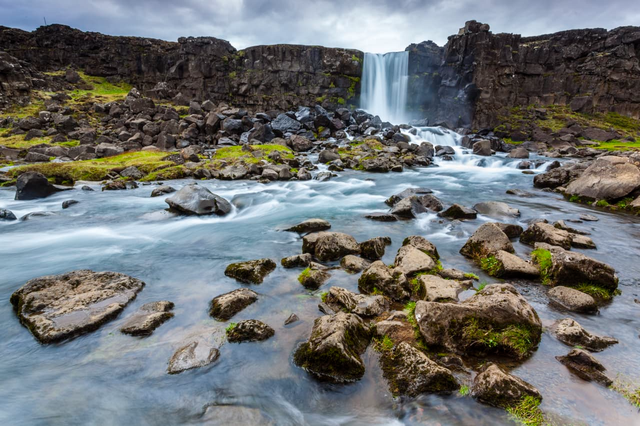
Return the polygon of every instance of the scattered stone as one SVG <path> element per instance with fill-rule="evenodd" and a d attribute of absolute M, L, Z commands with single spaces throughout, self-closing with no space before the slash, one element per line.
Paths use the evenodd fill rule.
<path fill-rule="evenodd" d="M 295 255 L 291 256 L 281 259 L 281 264 L 284 268 L 307 267 L 311 264 L 312 260 L 312 256 L 308 252 L 303 254 Z"/>
<path fill-rule="evenodd" d="M 226 321 L 250 305 L 257 301 L 258 297 L 257 293 L 249 289 L 241 288 L 218 296 L 213 299 L 211 303 L 211 307 L 209 312 L 210 316 L 220 321 Z"/>
<path fill-rule="evenodd" d="M 30 200 L 48 197 L 53 194 L 70 188 L 64 188 L 51 184 L 43 174 L 36 172 L 25 172 L 19 176 L 16 182 L 16 191 L 15 200 Z"/>
<path fill-rule="evenodd" d="M 411 196 L 403 199 L 398 202 L 393 206 L 389 212 L 389 214 L 399 217 L 407 219 L 412 219 L 416 218 L 419 214 L 427 212 L 426 208 L 420 201 L 419 197 L 415 196 Z"/>
<path fill-rule="evenodd" d="M 171 301 L 159 301 L 144 304 L 132 315 L 131 315 L 120 329 L 121 333 L 137 336 L 147 336 L 152 334 L 155 329 L 174 316 L 172 312 L 174 305 Z"/>
<path fill-rule="evenodd" d="M 548 295 L 551 300 L 568 310 L 575 312 L 588 313 L 594 313 L 598 311 L 597 303 L 593 297 L 580 291 L 569 287 L 561 286 L 557 286 L 548 291 Z"/>
<path fill-rule="evenodd" d="M 508 408 L 517 405 L 524 398 L 528 396 L 541 400 L 542 396 L 536 388 L 523 380 L 506 372 L 495 364 L 490 363 L 475 377 L 471 391 L 472 396 L 481 402 L 489 405 L 504 408 Z"/>
<path fill-rule="evenodd" d="M 88 270 L 78 270 L 59 275 L 44 276 L 30 280 L 22 287 L 13 293 L 10 300 L 22 324 L 26 326 L 41 343 L 51 343 L 78 336 L 95 330 L 105 323 L 115 318 L 145 285 L 142 281 L 117 272 L 95 272 Z"/>
<path fill-rule="evenodd" d="M 241 321 L 234 327 L 227 331 L 227 337 L 229 342 L 236 343 L 244 342 L 263 341 L 272 337 L 276 333 L 269 325 L 257 320 L 251 319 Z"/>
<path fill-rule="evenodd" d="M 379 291 L 397 301 L 404 301 L 410 297 L 410 287 L 405 275 L 403 272 L 397 269 L 391 269 L 381 261 L 376 261 L 363 272 L 358 282 L 358 287 L 361 292 L 368 294 L 376 293 Z"/>
<path fill-rule="evenodd" d="M 485 223 L 478 228 L 461 249 L 460 252 L 464 257 L 475 259 L 482 259 L 500 250 L 513 253 L 514 249 L 509 237 L 501 230 L 499 226 L 494 223 Z"/>
<path fill-rule="evenodd" d="M 180 348 L 174 353 L 169 362 L 168 371 L 169 374 L 178 374 L 189 369 L 200 368 L 210 364 L 217 360 L 220 354 L 218 348 L 215 347 L 203 341 L 194 341 Z"/>
<path fill-rule="evenodd" d="M 14 213 L 7 209 L 0 209 L 0 221 L 10 221 L 17 220 L 17 218 Z"/>
<path fill-rule="evenodd" d="M 556 359 L 564 365 L 574 374 L 586 381 L 593 381 L 609 386 L 614 382 L 604 374 L 605 368 L 593 355 L 581 349 L 573 349 L 565 356 L 556 356 Z"/>
<path fill-rule="evenodd" d="M 175 192 L 176 191 L 173 187 L 166 185 L 162 185 L 153 189 L 151 193 L 151 197 L 156 197 L 164 195 Z"/>
<path fill-rule="evenodd" d="M 595 335 L 590 333 L 582 327 L 579 323 L 569 317 L 561 320 L 556 321 L 551 328 L 552 331 L 560 341 L 570 346 L 580 346 L 592 352 L 599 352 L 614 344 L 619 343 L 617 339 Z"/>
<path fill-rule="evenodd" d="M 332 228 L 331 227 L 330 223 L 322 219 L 308 219 L 296 225 L 285 230 L 286 232 L 306 233 L 322 231 Z"/>
<path fill-rule="evenodd" d="M 294 313 L 292 313 L 284 322 L 284 326 L 289 325 L 299 321 L 299 317 Z"/>
<path fill-rule="evenodd" d="M 79 201 L 75 200 L 67 200 L 62 203 L 62 208 L 65 209 L 69 208 L 71 206 L 79 203 Z"/>
<path fill-rule="evenodd" d="M 354 293 L 343 288 L 335 287 L 331 287 L 325 298 L 325 302 L 335 311 L 339 311 L 346 308 L 346 311 L 365 317 L 371 317 L 381 315 L 388 307 L 388 303 L 384 296 L 376 295 L 370 296 Z"/>
<path fill-rule="evenodd" d="M 266 276 L 276 269 L 276 263 L 272 260 L 264 257 L 263 259 L 253 260 L 235 263 L 228 265 L 225 270 L 225 275 L 244 283 L 261 284 Z"/>
<path fill-rule="evenodd" d="M 391 244 L 391 239 L 388 237 L 376 237 L 360 243 L 360 252 L 362 257 L 366 259 L 374 261 L 381 259 L 384 255 L 386 246 Z"/>
<path fill-rule="evenodd" d="M 502 250 L 500 250 L 493 255 L 496 261 L 495 270 L 489 271 L 491 276 L 503 278 L 537 278 L 540 274 L 539 268 L 515 255 Z"/>
<path fill-rule="evenodd" d="M 408 188 L 397 194 L 392 196 L 385 201 L 385 205 L 386 204 L 391 207 L 395 206 L 398 202 L 408 197 L 424 195 L 428 194 L 432 194 L 432 190 L 425 188 Z"/>
<path fill-rule="evenodd" d="M 424 238 L 420 236 L 408 236 L 403 242 L 403 246 L 411 245 L 426 254 L 430 256 L 437 261 L 440 257 L 437 250 L 436 246 L 432 243 Z"/>
<path fill-rule="evenodd" d="M 354 255 L 348 255 L 343 257 L 340 263 L 341 267 L 347 271 L 351 273 L 356 273 L 361 271 L 369 267 L 371 263 L 366 260 Z"/>
<path fill-rule="evenodd" d="M 307 235 L 303 239 L 303 253 L 312 253 L 319 261 L 336 261 L 347 255 L 360 253 L 360 247 L 356 240 L 351 236 L 347 234 L 336 232 L 320 232 Z"/>
<path fill-rule="evenodd" d="M 184 214 L 207 215 L 214 214 L 223 216 L 231 212 L 231 204 L 223 198 L 213 193 L 206 188 L 195 184 L 190 184 L 183 187 L 172 196 L 164 200 L 170 207 Z"/>
<path fill-rule="evenodd" d="M 487 202 L 482 202 L 477 204 L 472 207 L 478 213 L 487 216 L 496 218 L 505 217 L 511 217 L 515 218 L 520 216 L 520 212 L 518 209 L 510 207 L 508 204 L 502 202 L 491 201 Z"/>
<path fill-rule="evenodd" d="M 537 222 L 532 224 L 524 231 L 520 237 L 520 242 L 532 246 L 537 242 L 547 243 L 548 244 L 561 247 L 567 250 L 571 248 L 572 238 L 568 232 L 557 228 L 550 224 L 542 222 Z"/>
<path fill-rule="evenodd" d="M 309 267 L 302 272 L 298 278 L 298 280 L 305 288 L 312 289 L 317 289 L 321 287 L 331 276 L 324 268 L 318 268 L 313 266 Z"/>
<path fill-rule="evenodd" d="M 553 225 L 555 228 L 563 230 L 573 234 L 584 235 L 590 235 L 590 233 L 586 231 L 580 230 L 579 230 L 568 225 L 562 220 L 557 220 Z"/>
<path fill-rule="evenodd" d="M 581 214 L 580 217 L 581 220 L 586 221 L 597 221 L 600 219 L 596 217 L 596 216 L 588 214 Z"/>
<path fill-rule="evenodd" d="M 477 215 L 476 211 L 458 204 L 454 204 L 438 214 L 441 218 L 442 217 L 453 220 L 467 220 L 476 219 Z"/>

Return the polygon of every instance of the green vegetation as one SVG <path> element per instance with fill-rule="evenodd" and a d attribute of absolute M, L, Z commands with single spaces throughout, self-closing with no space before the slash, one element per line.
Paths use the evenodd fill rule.
<path fill-rule="evenodd" d="M 363 60 L 354 54 L 352 54 L 351 60 L 354 61 L 361 63 L 362 61 Z"/>
<path fill-rule="evenodd" d="M 467 319 L 461 331 L 461 336 L 465 341 L 469 342 L 469 348 L 482 350 L 498 351 L 502 350 L 511 353 L 519 358 L 523 358 L 527 356 L 535 346 L 536 339 L 534 330 L 527 326 L 518 324 L 511 324 L 501 330 L 495 330 L 491 324 L 482 322 L 476 318 L 471 317 Z"/>
<path fill-rule="evenodd" d="M 304 284 L 304 281 L 309 277 L 311 269 L 307 267 L 307 268 L 302 271 L 298 278 L 298 281 L 302 284 Z M 320 297 L 322 297 L 322 301 L 324 302 L 326 298 L 326 295 L 324 294 Z"/>
<path fill-rule="evenodd" d="M 227 334 L 228 334 L 234 330 L 237 325 L 237 323 L 232 323 L 234 322 L 230 323 L 229 324 L 225 329 Z"/>
<path fill-rule="evenodd" d="M 609 203 L 605 200 L 599 200 L 596 204 L 597 207 L 608 207 L 609 205 Z"/>
<path fill-rule="evenodd" d="M 329 293 L 330 292 L 324 291 L 326 292 L 322 292 L 320 296 L 323 303 L 326 303 L 327 297 Z M 308 267 L 305 271 L 309 269 Z M 303 272 L 304 274 L 304 271 Z"/>
<path fill-rule="evenodd" d="M 404 312 L 406 313 L 408 321 L 413 325 L 411 326 L 417 327 L 417 323 L 415 318 L 415 314 L 416 302 L 411 301 L 406 304 L 404 308 Z"/>
<path fill-rule="evenodd" d="M 596 299 L 607 301 L 612 299 L 616 295 L 620 294 L 619 290 L 612 291 L 608 289 L 595 285 L 591 283 L 580 283 L 582 284 L 571 286 L 574 288 L 582 292 L 590 295 Z"/>
<path fill-rule="evenodd" d="M 51 137 L 34 138 L 28 141 L 24 139 L 25 135 L 13 135 L 11 136 L 0 136 L 0 145 L 4 146 L 8 148 L 17 149 L 29 149 L 30 147 L 42 144 L 48 144 L 53 146 L 60 145 L 58 146 L 71 147 L 78 146 L 80 141 L 74 140 L 65 142 L 55 143 L 51 143 Z"/>
<path fill-rule="evenodd" d="M 609 388 L 617 392 L 627 399 L 631 404 L 640 409 L 640 387 L 633 386 L 633 385 L 623 380 L 618 377 Z"/>
<path fill-rule="evenodd" d="M 250 147 L 251 151 L 245 151 L 242 146 L 234 146 L 221 148 L 216 151 L 212 159 L 213 168 L 219 168 L 230 163 L 241 162 L 239 161 L 249 164 L 253 164 L 264 160 L 272 162 L 268 155 L 275 151 L 279 151 L 283 159 L 293 159 L 294 157 L 293 151 L 288 147 L 281 145 L 251 145 Z"/>
<path fill-rule="evenodd" d="M 476 292 L 479 292 L 483 290 L 489 283 L 488 283 L 485 281 L 484 281 L 481 283 L 480 284 L 476 290 Z"/>
<path fill-rule="evenodd" d="M 81 71 L 77 72 L 84 82 L 92 86 L 92 89 L 76 89 L 68 93 L 74 102 L 83 102 L 92 101 L 104 103 L 123 100 L 132 88 L 132 86 L 126 83 L 109 83 L 105 77 L 90 76 Z"/>
<path fill-rule="evenodd" d="M 393 349 L 394 345 L 395 345 L 393 341 L 389 336 L 385 335 L 381 340 L 377 338 L 376 345 L 376 349 L 377 349 L 381 352 L 387 352 Z"/>
<path fill-rule="evenodd" d="M 499 276 L 502 266 L 500 262 L 492 255 L 485 258 L 481 259 L 480 264 L 481 268 L 485 271 L 491 276 L 495 276 L 495 277 Z"/>
<path fill-rule="evenodd" d="M 462 385 L 459 390 L 458 393 L 460 396 L 466 396 L 470 394 L 470 388 L 466 385 Z"/>
<path fill-rule="evenodd" d="M 525 396 L 517 405 L 507 408 L 507 411 L 516 423 L 528 426 L 537 426 L 545 424 L 544 416 L 539 407 L 541 400 L 531 396 Z"/>
<path fill-rule="evenodd" d="M 464 278 L 468 279 L 477 280 L 475 281 L 479 280 L 479 276 L 473 273 L 465 273 L 464 276 Z"/>
<path fill-rule="evenodd" d="M 541 279 L 543 284 L 548 285 L 552 281 L 550 276 L 552 265 L 552 256 L 550 251 L 538 248 L 534 250 L 531 254 L 532 259 L 539 267 Z"/>

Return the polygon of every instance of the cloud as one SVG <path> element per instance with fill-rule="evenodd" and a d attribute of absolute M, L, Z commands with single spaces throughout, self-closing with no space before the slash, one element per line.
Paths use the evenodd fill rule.
<path fill-rule="evenodd" d="M 260 44 L 293 43 L 353 48 L 373 52 L 402 51 L 408 44 L 430 39 L 441 45 L 468 20 L 473 19 L 490 24 L 493 32 L 509 32 L 531 35 L 543 34 L 573 28 L 601 27 L 609 29 L 638 22 L 640 17 L 640 3 L 636 0 L 613 0 L 605 3 L 600 0 L 541 0 L 534 2 L 527 0 L 455 0 L 306 0 L 141 0 L 30 0 L 23 2 L 0 0 L 1 24 L 31 31 L 45 22 L 66 24 L 87 31 L 95 31 L 116 35 L 130 35 L 175 40 L 181 36 L 212 36 L 229 40 L 237 49 Z"/>

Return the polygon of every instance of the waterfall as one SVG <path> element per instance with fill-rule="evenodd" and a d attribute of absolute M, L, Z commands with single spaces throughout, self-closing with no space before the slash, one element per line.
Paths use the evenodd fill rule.
<path fill-rule="evenodd" d="M 365 53 L 361 89 L 361 108 L 372 114 L 379 115 L 383 121 L 388 121 L 394 124 L 401 124 L 409 120 L 406 115 L 408 80 L 408 52 L 393 52 L 384 54 L 377 54 Z"/>

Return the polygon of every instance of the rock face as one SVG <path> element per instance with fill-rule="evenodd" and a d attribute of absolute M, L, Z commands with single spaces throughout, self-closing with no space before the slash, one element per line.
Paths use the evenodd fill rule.
<path fill-rule="evenodd" d="M 165 200 L 171 208 L 185 214 L 206 215 L 215 214 L 221 216 L 228 214 L 232 210 L 231 205 L 227 200 L 212 193 L 206 188 L 193 184 L 185 186 L 179 190 L 172 196 Z"/>
<path fill-rule="evenodd" d="M 138 311 L 131 315 L 120 329 L 122 333 L 137 336 L 150 336 L 155 329 L 174 316 L 172 312 L 174 305 L 171 301 L 159 301 L 145 304 L 140 307 Z"/>
<path fill-rule="evenodd" d="M 494 223 L 485 223 L 478 228 L 461 249 L 460 252 L 463 256 L 474 259 L 482 258 L 501 250 L 506 252 L 513 253 L 514 249 L 508 236 L 501 230 L 499 226 Z"/>
<path fill-rule="evenodd" d="M 168 369 L 168 374 L 177 374 L 190 369 L 203 367 L 212 363 L 217 360 L 220 354 L 218 348 L 215 347 L 203 341 L 194 341 L 180 348 L 174 353 L 169 362 Z"/>
<path fill-rule="evenodd" d="M 79 270 L 60 275 L 46 276 L 30 280 L 12 295 L 10 300 L 22 324 L 26 326 L 41 343 L 51 343 L 78 336 L 98 329 L 101 325 L 117 316 L 145 285 L 142 281 L 123 274 L 112 272 L 95 272 L 88 270 Z"/>
<path fill-rule="evenodd" d="M 269 326 L 261 321 L 250 319 L 252 320 L 247 320 L 241 321 L 226 334 L 229 341 L 234 343 L 258 341 L 266 340 L 273 336 L 276 332 Z"/>
<path fill-rule="evenodd" d="M 330 223 L 322 219 L 309 219 L 300 223 L 285 230 L 289 232 L 304 233 L 323 231 L 331 228 Z"/>
<path fill-rule="evenodd" d="M 591 199 L 611 201 L 625 197 L 640 187 L 640 170 L 625 157 L 607 156 L 603 156 L 598 158 L 585 170 L 583 174 L 567 186 L 566 193 L 570 195 L 575 195 Z"/>
<path fill-rule="evenodd" d="M 357 381 L 364 375 L 365 366 L 360 356 L 367 348 L 370 337 L 369 332 L 364 323 L 357 315 L 340 312 L 333 315 L 326 315 L 316 319 L 309 340 L 298 347 L 294 354 L 294 360 L 296 364 L 320 379 L 339 383 Z"/>
<path fill-rule="evenodd" d="M 518 359 L 526 358 L 537 346 L 540 340 L 542 328 L 541 323 L 536 312 L 511 284 L 490 284 L 470 298 L 459 304 L 417 301 L 415 311 L 415 317 L 427 345 L 439 346 L 459 354 L 481 354 L 498 353 Z"/>
<path fill-rule="evenodd" d="M 523 380 L 506 372 L 495 364 L 490 363 L 475 377 L 471 391 L 473 397 L 486 404 L 498 407 L 505 408 L 511 407 L 518 404 L 524 397 L 529 396 L 541 400 L 542 396 L 536 388 Z"/>
<path fill-rule="evenodd" d="M 382 261 L 376 261 L 369 266 L 362 274 L 358 281 L 358 288 L 363 292 L 369 294 L 379 291 L 397 301 L 402 301 L 410 298 L 410 287 L 405 275 L 401 270 L 388 268 Z"/>
<path fill-rule="evenodd" d="M 236 314 L 258 300 L 258 294 L 250 289 L 242 288 L 217 296 L 212 300 L 209 315 L 221 321 L 225 321 L 231 318 Z"/>
<path fill-rule="evenodd" d="M 365 317 L 370 317 L 377 316 L 383 313 L 388 306 L 387 301 L 384 296 L 377 295 L 373 296 L 364 295 L 351 292 L 343 288 L 337 287 L 331 287 L 325 299 L 326 303 L 333 308 L 335 305 L 334 311 L 338 311 L 343 308 L 352 313 Z"/>
<path fill-rule="evenodd" d="M 265 258 L 266 259 L 260 259 L 229 264 L 225 270 L 225 275 L 245 283 L 261 284 L 266 276 L 276 269 L 276 264 L 273 260 Z"/>
<path fill-rule="evenodd" d="M 558 356 L 555 358 L 564 365 L 573 373 L 584 380 L 589 381 L 595 381 L 609 387 L 613 381 L 604 374 L 605 368 L 594 356 L 581 349 L 573 349 L 565 356 Z"/>
<path fill-rule="evenodd" d="M 350 254 L 360 254 L 360 248 L 356 240 L 351 236 L 347 234 L 336 232 L 320 232 L 305 236 L 303 239 L 303 252 L 313 254 L 319 261 L 334 261 L 339 260 L 343 257 Z"/>
<path fill-rule="evenodd" d="M 614 344 L 618 344 L 618 340 L 610 337 L 604 337 L 596 335 L 590 333 L 574 320 L 569 318 L 566 318 L 561 320 L 556 321 L 551 328 L 552 331 L 560 341 L 570 346 L 581 346 L 590 351 L 595 352 L 601 351 Z"/>
<path fill-rule="evenodd" d="M 384 352 L 381 357 L 384 375 L 388 382 L 391 392 L 395 395 L 405 395 L 413 397 L 426 393 L 448 393 L 458 389 L 459 385 L 451 371 L 439 365 L 427 357 L 424 353 L 405 342 L 401 342 L 388 352 Z"/>
<path fill-rule="evenodd" d="M 568 310 L 583 313 L 594 313 L 598 311 L 598 307 L 595 299 L 591 296 L 578 290 L 569 287 L 561 286 L 557 286 L 548 291 L 548 295 L 551 300 Z"/>
<path fill-rule="evenodd" d="M 36 172 L 26 172 L 19 176 L 16 183 L 16 191 L 15 200 L 29 200 L 43 198 L 47 197 L 64 189 L 51 184 L 43 174 Z"/>

